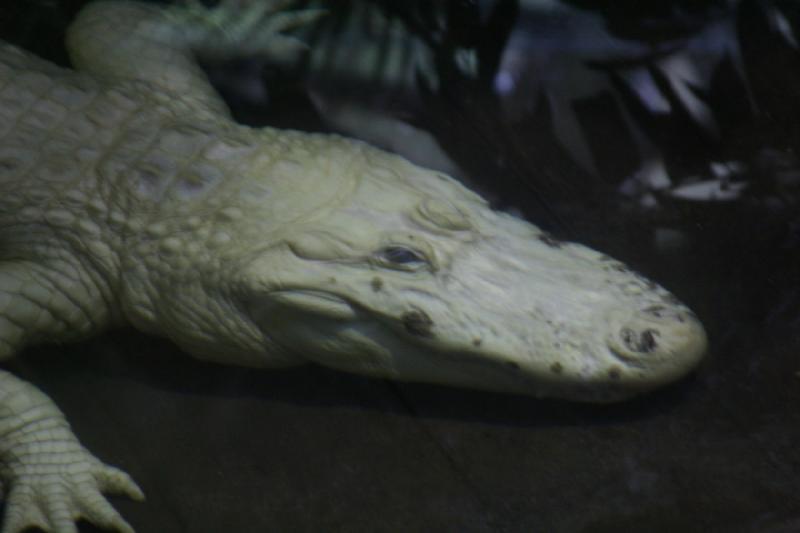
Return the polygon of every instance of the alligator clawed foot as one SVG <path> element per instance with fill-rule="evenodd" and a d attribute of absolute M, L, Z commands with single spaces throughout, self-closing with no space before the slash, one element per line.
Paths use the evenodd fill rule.
<path fill-rule="evenodd" d="M 77 520 L 84 519 L 102 528 L 123 533 L 134 533 L 133 529 L 109 503 L 103 493 L 122 494 L 139 501 L 144 500 L 144 494 L 128 474 L 116 468 L 104 464 L 82 448 L 71 453 L 53 452 L 44 463 L 40 454 L 35 464 L 19 463 L 12 469 L 7 484 L 5 522 L 1 533 L 20 533 L 34 526 L 48 533 L 78 533 Z"/>

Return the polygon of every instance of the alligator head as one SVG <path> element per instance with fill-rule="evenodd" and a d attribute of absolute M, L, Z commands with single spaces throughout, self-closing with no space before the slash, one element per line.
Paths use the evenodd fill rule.
<path fill-rule="evenodd" d="M 523 220 L 490 209 L 484 200 L 445 175 L 416 167 L 405 160 L 359 144 L 345 165 L 352 182 L 333 207 L 318 208 L 311 220 L 294 224 L 289 237 L 247 267 L 244 284 L 253 295 L 248 301 L 249 315 L 267 337 L 286 351 L 328 367 L 380 377 L 589 401 L 616 401 L 676 380 L 694 368 L 706 350 L 706 334 L 695 316 L 670 293 L 607 256 L 582 245 L 558 241 Z"/>

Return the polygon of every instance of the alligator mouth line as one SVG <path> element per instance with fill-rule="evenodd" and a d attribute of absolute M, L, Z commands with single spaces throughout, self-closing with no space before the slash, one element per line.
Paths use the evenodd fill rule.
<path fill-rule="evenodd" d="M 304 289 L 282 289 L 282 290 L 271 292 L 270 297 L 280 303 L 286 304 L 305 312 L 311 312 L 323 315 L 329 318 L 339 320 L 353 320 L 356 316 L 356 311 L 351 303 L 345 299 L 329 292 L 323 291 Z"/>

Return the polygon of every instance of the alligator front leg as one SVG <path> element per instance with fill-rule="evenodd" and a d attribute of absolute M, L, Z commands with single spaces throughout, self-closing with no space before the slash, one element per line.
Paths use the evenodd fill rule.
<path fill-rule="evenodd" d="M 142 492 L 126 473 L 102 463 L 80 444 L 62 413 L 45 394 L 6 371 L 0 370 L 0 488 L 0 495 L 5 501 L 5 518 L 1 533 L 18 533 L 31 527 L 38 527 L 50 533 L 77 533 L 76 520 L 83 518 L 100 526 L 126 533 L 133 531 L 105 499 L 103 492 L 123 493 L 135 499 L 143 499 Z M 73 340 L 97 332 L 107 323 L 109 312 L 102 292 L 85 270 L 68 261 L 42 261 L 35 263 L 23 261 L 0 263 L 0 361 L 10 358 L 27 345 L 40 342 Z"/>
<path fill-rule="evenodd" d="M 136 500 L 144 499 L 143 493 L 128 475 L 116 468 L 103 464 L 79 443 L 62 413 L 48 397 L 31 385 L 4 371 L 0 371 L 0 477 L 6 502 L 3 533 L 19 533 L 30 527 L 38 527 L 45 531 L 55 533 L 77 533 L 76 520 L 83 518 L 99 526 L 125 533 L 133 533 L 133 529 L 105 499 L 103 492 L 124 494 Z"/>
<path fill-rule="evenodd" d="M 307 48 L 301 41 L 284 33 L 311 23 L 324 14 L 325 10 L 311 9 L 290 11 L 293 0 L 223 0 L 211 9 L 198 0 L 190 0 L 165 8 L 151 4 L 121 0 L 91 2 L 80 13 L 67 31 L 67 46 L 72 62 L 79 70 L 101 78 L 142 80 L 180 98 L 200 110 L 211 111 L 214 117 L 228 116 L 227 106 L 209 83 L 194 57 L 195 52 L 208 57 L 258 56 L 292 65 Z"/>

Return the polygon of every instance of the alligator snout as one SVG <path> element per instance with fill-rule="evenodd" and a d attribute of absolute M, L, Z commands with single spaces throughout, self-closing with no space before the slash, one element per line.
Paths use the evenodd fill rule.
<path fill-rule="evenodd" d="M 607 341 L 607 346 L 613 355 L 628 366 L 642 371 L 655 370 L 660 374 L 667 370 L 666 378 L 670 377 L 669 367 L 674 368 L 674 374 L 690 367 L 704 355 L 707 345 L 706 334 L 698 319 L 686 308 L 661 305 L 651 305 L 614 323 L 614 327 Z"/>

